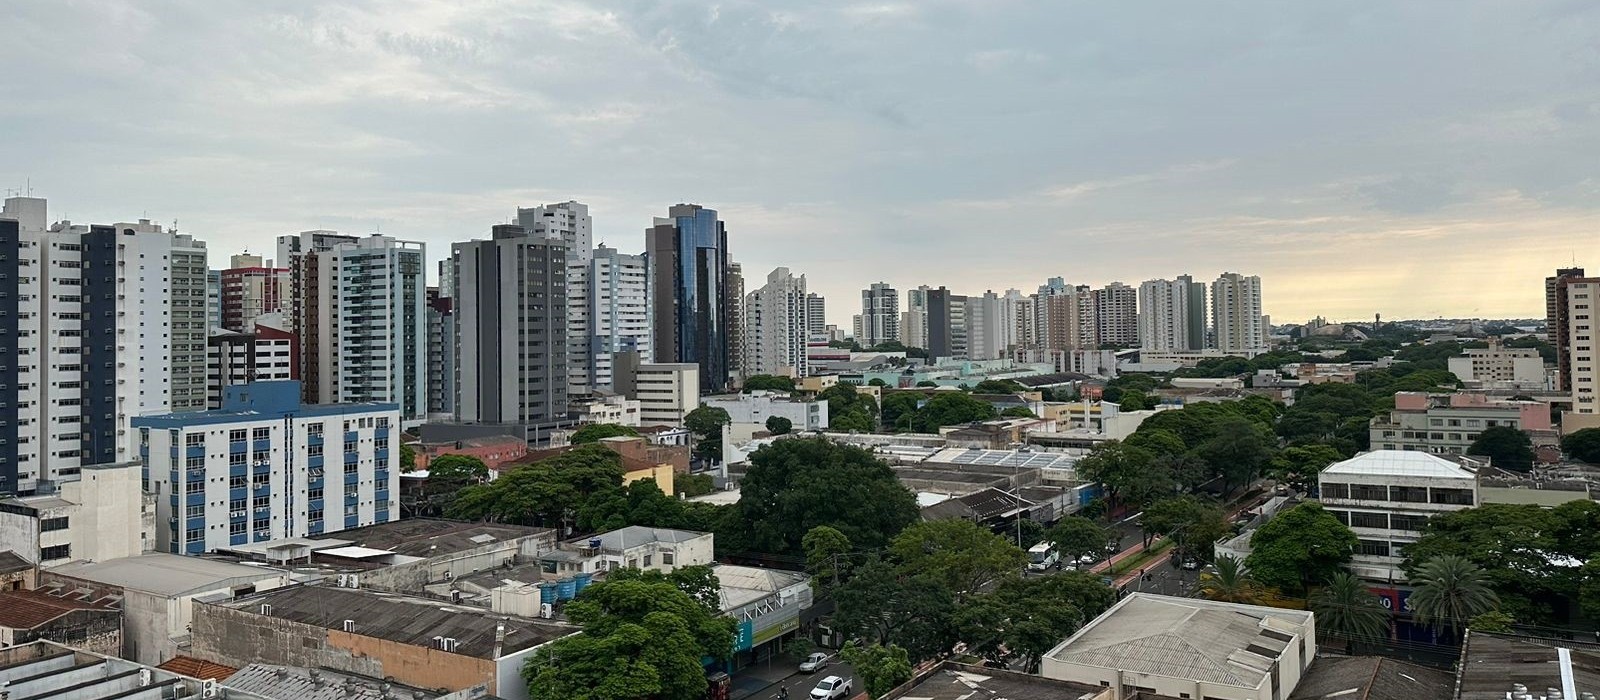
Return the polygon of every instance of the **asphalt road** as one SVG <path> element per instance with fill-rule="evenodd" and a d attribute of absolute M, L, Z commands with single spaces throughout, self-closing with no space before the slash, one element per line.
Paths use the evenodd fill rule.
<path fill-rule="evenodd" d="M 734 685 L 730 696 L 730 700 L 771 700 L 778 697 L 780 688 L 788 688 L 790 700 L 808 700 L 811 689 L 821 680 L 831 675 L 854 678 L 853 669 L 836 656 L 830 660 L 827 666 L 813 674 L 799 673 L 797 664 L 790 662 L 786 656 L 779 656 L 773 660 L 770 666 L 763 662 L 752 667 L 733 674 Z M 853 695 L 864 691 L 857 679 L 852 688 Z"/>

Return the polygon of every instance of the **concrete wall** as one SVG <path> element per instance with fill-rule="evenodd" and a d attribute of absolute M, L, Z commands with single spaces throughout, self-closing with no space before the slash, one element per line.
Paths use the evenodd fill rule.
<path fill-rule="evenodd" d="M 241 610 L 209 604 L 197 604 L 193 627 L 192 655 L 202 659 L 239 668 L 254 662 L 325 668 L 377 678 L 393 677 L 396 682 L 421 688 L 456 690 L 487 683 L 494 694 L 497 670 L 494 662 L 435 649 L 354 634 L 257 614 L 254 610 Z"/>
<path fill-rule="evenodd" d="M 8 628 L 0 628 L 0 647 L 23 644 L 42 639 L 109 656 L 117 656 L 122 652 L 121 613 L 111 610 L 77 610 L 30 630 L 15 630 Z"/>
<path fill-rule="evenodd" d="M 360 572 L 361 587 L 394 592 L 421 592 L 425 584 L 446 580 L 447 572 L 452 579 L 495 568 L 508 561 L 536 559 L 540 555 L 556 548 L 556 534 L 552 531 L 508 541 L 493 542 L 450 555 Z"/>

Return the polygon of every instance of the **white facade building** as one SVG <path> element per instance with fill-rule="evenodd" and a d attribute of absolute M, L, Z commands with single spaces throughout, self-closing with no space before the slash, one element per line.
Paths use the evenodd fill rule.
<path fill-rule="evenodd" d="M 765 285 L 746 295 L 744 307 L 744 338 L 747 368 L 750 374 L 766 374 L 802 377 L 808 375 L 807 346 L 810 330 L 810 302 L 806 289 L 805 275 L 794 276 L 787 267 L 778 267 L 769 274 Z"/>
<path fill-rule="evenodd" d="M 49 567 L 75 560 L 97 561 L 137 555 L 149 551 L 154 544 L 154 500 L 141 490 L 142 464 L 135 462 L 83 466 L 78 474 L 60 483 L 57 492 L 52 494 L 0 499 L 0 551 L 10 550 L 29 562 L 42 567 Z"/>
<path fill-rule="evenodd" d="M 1164 697 L 1224 700 L 1282 700 L 1290 696 L 1315 658 L 1317 648 L 1314 613 L 1303 611 L 1137 593 L 1132 593 L 1043 656 L 1040 672 L 1043 677 L 1103 687 L 1115 686 L 1111 697 L 1131 697 L 1138 693 Z"/>
<path fill-rule="evenodd" d="M 1543 360 L 1537 349 L 1528 348 L 1505 348 L 1498 339 L 1490 337 L 1488 349 L 1467 349 L 1464 356 L 1447 358 L 1448 370 L 1469 387 L 1492 389 L 1516 389 L 1541 390 L 1550 388 Z"/>
<path fill-rule="evenodd" d="M 1216 348 L 1225 352 L 1244 352 L 1261 351 L 1268 347 L 1269 330 L 1262 314 L 1263 305 L 1260 278 L 1256 276 L 1245 276 L 1235 273 L 1223 273 L 1211 286 L 1212 329 L 1215 335 L 1214 343 Z"/>
<path fill-rule="evenodd" d="M 636 351 L 645 357 L 651 357 L 651 313 L 648 301 L 647 266 L 643 256 L 623 254 L 603 245 L 593 251 L 592 258 L 585 262 L 569 263 L 568 288 L 573 291 L 568 298 L 568 353 L 569 395 L 583 395 L 598 390 L 613 390 L 613 358 L 617 352 Z"/>
<path fill-rule="evenodd" d="M 691 363 L 642 363 L 638 352 L 627 352 L 616 355 L 615 380 L 616 394 L 639 401 L 639 421 L 642 426 L 681 426 L 686 415 L 699 406 L 699 365 Z"/>
<path fill-rule="evenodd" d="M 375 235 L 333 246 L 325 255 L 318 255 L 318 333 L 319 395 L 324 403 L 391 402 L 399 405 L 404 420 L 423 420 L 427 412 L 427 327 L 424 244 Z"/>
<path fill-rule="evenodd" d="M 634 427 L 641 426 L 641 402 L 637 400 L 615 395 L 604 395 L 580 404 L 574 404 L 571 409 L 580 424 L 610 424 Z"/>
<path fill-rule="evenodd" d="M 901 342 L 908 347 L 928 348 L 928 294 L 931 289 L 927 284 L 906 291 L 906 309 L 901 316 Z"/>
<path fill-rule="evenodd" d="M 207 360 L 207 409 L 220 409 L 225 387 L 257 381 L 278 381 L 296 379 L 298 346 L 282 314 L 275 313 L 256 316 L 252 333 L 242 333 L 215 328 L 208 341 Z"/>
<path fill-rule="evenodd" d="M 143 413 L 198 410 L 205 408 L 208 271 L 204 243 L 145 221 L 108 225 L 47 224 L 47 204 L 43 198 L 12 197 L 0 212 L 0 246 L 15 253 L 0 259 L 0 358 L 0 444 L 0 493 L 32 493 L 44 483 L 72 476 L 83 465 L 129 461 L 135 453 L 128 420 Z"/>
<path fill-rule="evenodd" d="M 998 359 L 1004 355 L 1005 349 L 1006 329 L 1010 324 L 1004 314 L 1001 298 L 992 291 L 986 291 L 982 296 L 973 295 L 966 297 L 966 308 L 965 315 L 968 331 L 967 341 L 968 345 L 967 358 L 974 360 Z"/>
<path fill-rule="evenodd" d="M 1567 432 L 1589 427 L 1600 427 L 1600 352 L 1596 351 L 1597 322 L 1600 318 L 1600 277 L 1576 277 L 1563 280 L 1563 307 L 1559 321 L 1565 332 L 1557 346 L 1561 358 L 1562 384 L 1571 388 L 1572 411 L 1562 417 L 1563 429 Z"/>
<path fill-rule="evenodd" d="M 900 312 L 899 298 L 897 290 L 885 282 L 878 282 L 870 285 L 868 289 L 863 290 L 859 328 L 855 329 L 855 340 L 864 347 L 868 348 L 890 341 L 901 341 Z"/>
<path fill-rule="evenodd" d="M 818 431 L 828 429 L 828 402 L 811 399 L 795 399 L 788 395 L 766 391 L 755 391 L 750 393 L 706 397 L 701 401 L 701 405 L 721 408 L 727 411 L 732 423 L 743 423 L 764 425 L 768 418 L 775 416 L 789 419 L 793 431 Z"/>
<path fill-rule="evenodd" d="M 299 382 L 285 380 L 228 387 L 221 410 L 135 418 L 149 487 L 156 497 L 156 550 L 182 554 L 202 554 L 219 548 L 288 537 L 314 536 L 398 519 L 400 411 L 393 403 L 302 405 Z"/>
<path fill-rule="evenodd" d="M 1190 322 L 1190 307 L 1195 303 L 1191 296 L 1195 285 L 1181 278 L 1177 281 L 1160 279 L 1144 281 L 1138 289 L 1138 316 L 1140 347 L 1145 350 L 1168 351 L 1182 351 L 1198 349 L 1204 346 L 1204 327 L 1194 328 Z"/>
<path fill-rule="evenodd" d="M 579 262 L 588 260 L 594 248 L 591 219 L 587 205 L 573 201 L 517 209 L 517 224 L 531 235 L 560 240 L 565 244 L 570 260 Z"/>
<path fill-rule="evenodd" d="M 1429 516 L 1470 508 L 1479 504 L 1477 474 L 1482 463 L 1470 457 L 1446 457 L 1413 451 L 1376 450 L 1331 465 L 1318 474 L 1320 500 L 1326 510 L 1353 530 L 1360 541 L 1348 567 L 1353 574 L 1365 579 L 1387 583 L 1406 581 L 1399 564 L 1404 560 L 1403 547 L 1417 541 Z"/>
<path fill-rule="evenodd" d="M 640 569 L 670 573 L 680 567 L 707 565 L 713 563 L 713 535 L 709 533 L 638 526 L 631 526 L 562 543 L 557 550 L 539 556 L 548 568 L 553 563 L 557 574 L 602 572 L 623 568 Z"/>

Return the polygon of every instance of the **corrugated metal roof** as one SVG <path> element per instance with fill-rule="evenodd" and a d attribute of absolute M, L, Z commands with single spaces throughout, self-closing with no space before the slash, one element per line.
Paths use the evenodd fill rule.
<path fill-rule="evenodd" d="M 1400 450 L 1378 450 L 1360 454 L 1350 459 L 1330 465 L 1321 473 L 1328 474 L 1371 475 L 1380 476 L 1402 476 L 1474 480 L 1475 473 L 1439 456 L 1421 452 Z"/>

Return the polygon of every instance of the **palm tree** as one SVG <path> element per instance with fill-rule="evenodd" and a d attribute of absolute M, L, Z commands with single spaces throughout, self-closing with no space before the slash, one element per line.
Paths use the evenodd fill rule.
<path fill-rule="evenodd" d="M 1207 599 L 1232 603 L 1255 604 L 1260 600 L 1261 588 L 1248 574 L 1248 570 L 1241 561 L 1233 557 L 1224 555 L 1216 559 L 1215 564 L 1216 571 L 1201 582 L 1199 589 L 1200 594 Z"/>
<path fill-rule="evenodd" d="M 1410 579 L 1415 588 L 1409 600 L 1417 622 L 1440 631 L 1460 631 L 1465 629 L 1469 620 L 1498 608 L 1499 598 L 1490 587 L 1487 573 L 1467 559 L 1456 555 L 1440 555 L 1422 564 Z"/>
<path fill-rule="evenodd" d="M 1384 638 L 1388 634 L 1388 614 L 1375 595 L 1370 592 L 1360 580 L 1346 572 L 1339 572 L 1330 579 L 1325 586 L 1310 597 L 1309 606 L 1316 616 L 1316 626 L 1324 633 L 1345 639 L 1347 653 L 1355 640 Z"/>

